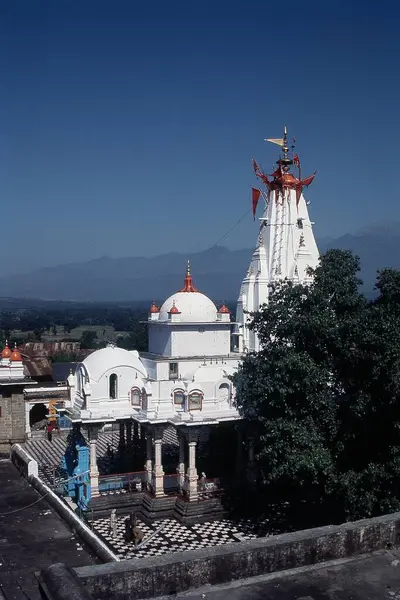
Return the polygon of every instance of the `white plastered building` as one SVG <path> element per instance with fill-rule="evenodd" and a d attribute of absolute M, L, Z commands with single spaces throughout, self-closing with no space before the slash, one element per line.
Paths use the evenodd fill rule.
<path fill-rule="evenodd" d="M 285 128 L 284 138 L 280 140 L 265 140 L 280 144 L 284 155 L 277 161 L 278 167 L 273 174 L 270 181 L 253 158 L 253 162 L 256 175 L 266 187 L 266 192 L 260 192 L 265 201 L 263 214 L 260 220 L 260 228 L 257 245 L 252 256 L 249 268 L 242 282 L 237 303 L 236 320 L 238 324 L 235 333 L 235 346 L 239 353 L 258 351 L 260 346 L 257 334 L 249 329 L 248 324 L 251 319 L 249 313 L 258 311 L 262 305 L 267 303 L 272 283 L 287 279 L 299 283 L 309 283 L 311 279 L 308 268 L 315 269 L 319 262 L 319 254 L 308 212 L 307 203 L 302 192 L 304 187 L 311 183 L 314 176 L 304 179 L 294 176 L 289 170 L 294 161 L 288 157 L 287 133 Z"/>
<path fill-rule="evenodd" d="M 148 323 L 149 352 L 128 351 L 112 345 L 94 352 L 77 366 L 74 376 L 70 377 L 72 421 L 84 423 L 90 428 L 113 422 L 133 422 L 146 426 L 149 437 L 154 436 L 155 458 L 152 463 L 153 450 L 149 447 L 146 468 L 149 473 L 149 481 L 156 495 L 162 495 L 163 475 L 161 452 L 162 434 L 166 426 L 174 425 L 183 435 L 178 435 L 179 442 L 184 438 L 189 442 L 189 466 L 186 473 L 182 449 L 179 469 L 183 477 L 187 474 L 187 491 L 192 498 L 197 496 L 197 475 L 195 460 L 196 433 L 202 425 L 216 425 L 221 422 L 239 420 L 240 416 L 234 404 L 234 389 L 230 378 L 237 368 L 240 356 L 231 350 L 231 321 L 229 309 L 224 305 L 218 309 L 210 299 L 195 288 L 188 264 L 183 288 L 168 298 L 159 309 L 154 303 L 149 310 Z M 96 495 L 96 480 L 98 473 L 96 466 L 91 474 L 92 495 Z M 91 466 L 95 460 L 95 450 L 91 450 Z"/>
<path fill-rule="evenodd" d="M 165 301 L 161 307 L 151 306 L 148 319 L 149 351 L 141 354 L 110 345 L 89 355 L 77 368 L 74 376 L 70 382 L 74 409 L 84 420 L 119 419 L 134 417 L 140 422 L 153 424 L 168 421 L 174 424 L 195 423 L 237 419 L 238 414 L 234 405 L 234 391 L 229 376 L 233 374 L 238 366 L 239 356 L 231 351 L 231 322 L 229 310 L 223 305 L 219 310 L 209 298 L 195 289 L 189 267 L 183 288 Z"/>

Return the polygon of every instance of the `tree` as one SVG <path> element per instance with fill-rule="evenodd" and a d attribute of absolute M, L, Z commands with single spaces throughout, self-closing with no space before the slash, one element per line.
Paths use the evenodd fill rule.
<path fill-rule="evenodd" d="M 332 250 L 323 255 L 310 286 L 296 285 L 288 281 L 277 284 L 272 291 L 269 304 L 253 315 L 251 327 L 258 333 L 262 350 L 246 357 L 234 378 L 238 407 L 254 440 L 259 473 L 257 493 L 265 505 L 271 498 L 281 503 L 285 502 L 302 521 L 300 527 L 376 514 L 399 506 L 400 438 L 400 273 L 390 270 L 379 272 L 377 283 L 378 297 L 369 303 L 359 291 L 359 260 L 349 252 Z"/>
<path fill-rule="evenodd" d="M 89 349 L 96 348 L 97 346 L 96 339 L 97 341 L 97 335 L 96 331 L 92 330 L 84 330 L 82 333 L 80 343 L 82 349 Z"/>

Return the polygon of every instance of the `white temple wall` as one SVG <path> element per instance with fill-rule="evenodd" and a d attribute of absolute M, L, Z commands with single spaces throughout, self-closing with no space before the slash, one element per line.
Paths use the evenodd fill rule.
<path fill-rule="evenodd" d="M 230 326 L 224 325 L 219 325 L 216 323 L 211 325 L 205 325 L 189 327 L 187 326 L 181 329 L 175 329 L 171 335 L 171 356 L 222 356 L 230 354 Z"/>
<path fill-rule="evenodd" d="M 148 327 L 149 352 L 163 356 L 171 356 L 171 327 L 168 325 L 157 325 L 149 324 Z"/>
<path fill-rule="evenodd" d="M 87 408 L 91 409 L 92 406 L 101 402 L 109 402 L 116 405 L 120 402 L 129 402 L 131 388 L 135 386 L 136 381 L 142 381 L 142 376 L 134 367 L 119 365 L 111 368 L 102 375 L 98 381 L 90 380 L 91 388 L 91 396 Z M 110 377 L 116 374 L 116 397 L 112 399 L 112 391 L 110 388 Z"/>

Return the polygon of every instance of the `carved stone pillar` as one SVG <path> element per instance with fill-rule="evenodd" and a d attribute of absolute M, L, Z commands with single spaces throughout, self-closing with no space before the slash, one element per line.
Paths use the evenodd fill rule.
<path fill-rule="evenodd" d="M 31 436 L 30 417 L 30 411 L 32 407 L 31 406 L 28 402 L 26 402 L 25 407 L 25 432 L 26 438 L 30 438 Z"/>
<path fill-rule="evenodd" d="M 164 472 L 162 464 L 162 449 L 163 427 L 156 427 L 155 432 L 154 447 L 155 445 L 155 455 L 153 475 L 153 490 L 156 497 L 160 497 L 164 495 Z"/>
<path fill-rule="evenodd" d="M 198 438 L 197 432 L 193 431 L 189 431 L 188 440 L 189 452 L 189 456 L 188 467 L 186 477 L 186 490 L 188 495 L 189 501 L 194 501 L 198 499 L 198 475 L 196 465 L 196 450 Z"/>
<path fill-rule="evenodd" d="M 179 442 L 179 461 L 177 470 L 178 476 L 178 484 L 180 493 L 183 493 L 185 489 L 185 438 L 182 432 L 178 429 L 177 433 Z"/>
<path fill-rule="evenodd" d="M 98 428 L 90 428 L 89 433 L 90 440 L 89 441 L 89 447 L 90 453 L 89 457 L 90 461 L 90 475 L 91 497 L 93 498 L 99 496 L 99 472 L 97 462 L 97 444 Z"/>
<path fill-rule="evenodd" d="M 146 429 L 146 461 L 145 465 L 146 475 L 146 487 L 150 492 L 152 488 L 152 464 L 153 466 L 152 459 L 153 450 L 152 439 L 152 433 L 151 429 Z"/>

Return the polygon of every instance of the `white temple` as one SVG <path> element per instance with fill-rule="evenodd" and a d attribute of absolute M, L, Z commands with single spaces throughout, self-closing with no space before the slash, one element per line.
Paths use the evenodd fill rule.
<path fill-rule="evenodd" d="M 240 357 L 231 351 L 231 323 L 229 309 L 223 305 L 219 310 L 211 300 L 194 288 L 189 262 L 183 288 L 167 299 L 159 309 L 153 302 L 148 315 L 149 351 L 145 353 L 125 350 L 112 345 L 94 352 L 78 365 L 74 376 L 70 376 L 72 421 L 86 425 L 91 433 L 90 459 L 92 496 L 98 495 L 98 470 L 96 464 L 96 430 L 110 423 L 119 422 L 121 434 L 144 426 L 147 440 L 146 468 L 148 485 L 153 491 L 156 498 L 164 495 L 164 474 L 162 456 L 163 435 L 171 425 L 176 429 L 180 454 L 178 469 L 182 488 L 186 489 L 189 499 L 197 499 L 198 477 L 196 466 L 196 447 L 199 436 L 199 426 L 208 426 L 241 419 L 234 403 L 234 390 L 229 376 L 235 372 Z M 188 466 L 185 462 L 186 443 L 189 449 Z"/>
<path fill-rule="evenodd" d="M 153 302 L 148 315 L 148 352 L 129 351 L 110 345 L 89 355 L 77 368 L 74 376 L 69 379 L 71 404 L 69 411 L 73 422 L 85 425 L 91 430 L 91 482 L 92 496 L 98 495 L 98 472 L 96 462 L 96 431 L 108 423 L 118 422 L 122 429 L 144 426 L 147 440 L 146 468 L 149 484 L 157 498 L 163 495 L 162 441 L 165 430 L 172 425 L 176 430 L 180 450 L 178 471 L 190 499 L 197 499 L 196 445 L 201 427 L 241 419 L 235 405 L 235 392 L 230 377 L 235 372 L 245 352 L 259 350 L 259 343 L 254 333 L 248 329 L 249 312 L 255 311 L 268 300 L 269 286 L 275 281 L 287 278 L 299 282 L 309 281 L 308 267 L 316 267 L 319 256 L 302 188 L 311 183 L 313 176 L 306 179 L 296 178 L 290 171 L 291 164 L 299 164 L 297 155 L 292 159 L 288 157 L 286 129 L 282 140 L 270 140 L 282 146 L 283 156 L 277 161 L 278 165 L 270 181 L 254 160 L 255 172 L 267 188 L 267 193 L 253 189 L 253 213 L 259 196 L 263 195 L 265 202 L 257 246 L 242 284 L 238 301 L 236 323 L 231 322 L 229 309 L 224 305 L 218 309 L 210 299 L 195 288 L 188 263 L 183 288 L 168 298 L 159 309 Z M 188 468 L 185 463 L 186 443 L 189 447 Z"/>
<path fill-rule="evenodd" d="M 189 264 L 182 289 L 167 299 L 159 309 L 153 302 L 148 316 L 149 351 L 140 354 L 136 351 L 129 351 L 110 345 L 89 355 L 76 369 L 75 377 L 71 382 L 73 388 L 73 407 L 83 420 L 116 420 L 132 417 L 140 423 L 154 424 L 168 422 L 175 425 L 195 424 L 205 421 L 209 424 L 239 418 L 233 402 L 234 398 L 232 384 L 229 378 L 237 368 L 239 357 L 231 351 L 231 323 L 229 310 L 223 305 L 219 310 L 210 299 L 194 288 Z"/>
<path fill-rule="evenodd" d="M 236 331 L 238 339 L 237 346 L 239 353 L 260 350 L 259 341 L 255 333 L 249 330 L 247 325 L 251 318 L 247 313 L 256 312 L 268 299 L 270 285 L 277 281 L 287 279 L 300 283 L 310 282 L 309 267 L 314 268 L 318 265 L 319 256 L 305 199 L 302 192 L 303 188 L 312 182 L 314 175 L 305 179 L 301 179 L 300 170 L 300 162 L 296 154 L 292 160 L 288 155 L 287 133 L 285 128 L 284 138 L 268 140 L 281 146 L 283 155 L 277 162 L 278 167 L 273 174 L 271 181 L 262 171 L 253 158 L 253 164 L 256 175 L 266 187 L 266 193 L 253 189 L 253 213 L 260 195 L 265 199 L 265 205 L 261 221 L 257 247 L 253 253 L 250 265 L 242 283 L 237 304 L 236 320 L 239 324 Z M 299 168 L 299 177 L 297 178 L 289 171 L 294 162 Z"/>

